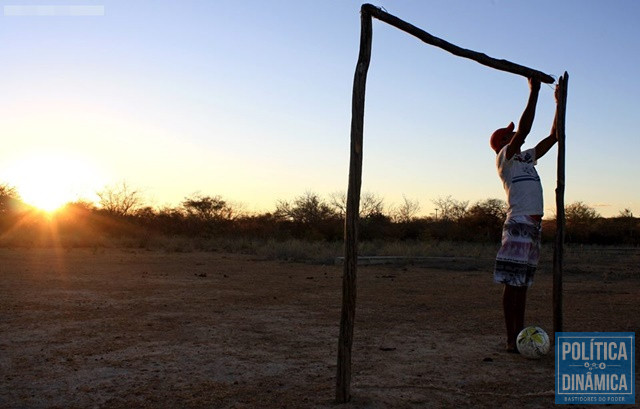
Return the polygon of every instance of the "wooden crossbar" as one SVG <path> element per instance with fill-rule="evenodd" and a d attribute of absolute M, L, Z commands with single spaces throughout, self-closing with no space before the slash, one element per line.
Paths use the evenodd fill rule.
<path fill-rule="evenodd" d="M 523 76 L 529 78 L 538 78 L 541 82 L 551 84 L 555 82 L 553 77 L 540 71 L 530 68 L 502 59 L 493 58 L 482 53 L 462 48 L 432 35 L 421 29 L 384 11 L 377 7 L 370 4 L 364 4 L 361 9 L 361 13 L 365 13 L 418 38 L 424 42 L 442 49 L 457 56 L 473 60 L 481 64 L 489 67 Z"/>

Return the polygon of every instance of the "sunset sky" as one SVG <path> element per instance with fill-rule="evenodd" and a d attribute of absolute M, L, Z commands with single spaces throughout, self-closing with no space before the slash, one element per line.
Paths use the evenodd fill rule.
<path fill-rule="evenodd" d="M 359 43 L 361 2 L 349 0 L 305 1 L 295 0 L 153 0 L 53 1 L 1 0 L 0 35 L 0 182 L 15 186 L 28 202 L 59 194 L 59 200 L 95 199 L 94 192 L 122 181 L 142 191 L 148 205 L 175 206 L 190 194 L 219 195 L 252 211 L 274 210 L 276 200 L 289 200 L 310 190 L 325 196 L 347 188 L 352 83 Z M 627 208 L 640 216 L 640 136 L 637 125 L 640 108 L 640 2 L 633 0 L 508 1 L 504 0 L 383 1 L 371 2 L 438 37 L 463 47 L 531 67 L 558 77 L 566 70 L 570 74 L 567 113 L 566 202 L 583 201 L 607 217 Z M 372 56 L 366 95 L 363 189 L 383 197 L 388 205 L 401 203 L 403 196 L 420 202 L 423 215 L 433 212 L 432 200 L 448 196 L 469 202 L 505 196 L 495 169 L 495 157 L 487 141 L 494 129 L 518 121 L 528 95 L 527 79 L 451 55 L 374 19 Z M 531 147 L 549 133 L 554 113 L 553 86 L 542 85 L 535 124 L 524 148 Z M 553 149 L 537 165 L 545 188 L 546 214 L 553 217 L 557 148 Z M 80 5 L 92 15 L 66 15 L 61 7 L 55 15 L 36 15 L 34 5 Z"/>

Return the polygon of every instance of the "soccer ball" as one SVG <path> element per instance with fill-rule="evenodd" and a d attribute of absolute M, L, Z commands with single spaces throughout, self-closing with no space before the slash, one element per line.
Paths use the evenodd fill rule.
<path fill-rule="evenodd" d="M 524 356 L 531 359 L 538 359 L 549 352 L 550 348 L 550 342 L 547 333 L 539 327 L 533 326 L 525 328 L 518 334 L 516 342 L 518 351 Z"/>

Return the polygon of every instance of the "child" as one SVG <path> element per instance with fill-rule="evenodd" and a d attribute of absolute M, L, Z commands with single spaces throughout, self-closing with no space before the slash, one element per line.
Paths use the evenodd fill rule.
<path fill-rule="evenodd" d="M 504 284 L 503 306 L 507 335 L 506 350 L 517 354 L 516 337 L 524 327 L 524 319 L 527 289 L 532 283 L 540 253 L 541 223 L 543 212 L 543 197 L 540 179 L 534 167 L 539 159 L 556 143 L 556 126 L 555 119 L 549 136 L 538 143 L 535 148 L 521 151 L 521 147 L 530 131 L 533 123 L 540 86 L 540 80 L 529 78 L 530 93 L 528 101 L 515 132 L 513 121 L 507 127 L 496 130 L 491 136 L 490 145 L 497 155 L 496 165 L 507 195 L 508 209 L 507 217 L 503 226 L 502 245 L 497 255 L 493 281 Z M 556 103 L 558 97 L 556 87 Z"/>

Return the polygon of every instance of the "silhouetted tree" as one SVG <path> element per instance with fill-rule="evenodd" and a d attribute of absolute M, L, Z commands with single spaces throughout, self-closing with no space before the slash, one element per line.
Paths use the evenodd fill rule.
<path fill-rule="evenodd" d="M 306 193 L 294 199 L 291 203 L 287 201 L 278 201 L 276 204 L 276 210 L 273 215 L 279 222 L 282 227 L 287 226 L 293 237 L 317 240 L 336 240 L 342 236 L 342 225 L 340 216 L 329 204 L 316 194 L 312 192 L 306 192 Z"/>
<path fill-rule="evenodd" d="M 285 201 L 278 201 L 276 204 L 276 210 L 275 215 L 283 219 L 305 224 L 316 223 L 328 219 L 337 217 L 337 215 L 330 205 L 322 199 L 316 193 L 310 192 L 306 193 L 294 199 L 292 203 Z"/>
<path fill-rule="evenodd" d="M 594 209 L 590 207 L 581 201 L 578 201 L 565 206 L 565 216 L 567 224 L 590 223 L 601 217 L 599 213 Z"/>
<path fill-rule="evenodd" d="M 499 240 L 501 236 L 502 226 L 506 217 L 508 207 L 505 201 L 498 199 L 485 199 L 487 200 L 477 202 L 469 208 L 461 222 L 471 232 L 476 235 L 478 239 L 484 239 L 494 241 Z"/>
<path fill-rule="evenodd" d="M 508 208 L 507 204 L 504 200 L 492 198 L 477 202 L 466 212 L 466 217 L 476 218 L 487 222 L 488 223 L 495 223 L 502 224 L 506 218 Z"/>
<path fill-rule="evenodd" d="M 392 220 L 397 223 L 408 223 L 415 219 L 420 208 L 419 201 L 409 199 L 403 195 L 403 200 L 402 204 L 392 210 Z"/>
<path fill-rule="evenodd" d="M 16 188 L 4 183 L 0 185 L 0 215 L 6 214 L 17 209 L 21 205 L 21 200 Z"/>
<path fill-rule="evenodd" d="M 384 199 L 376 194 L 369 192 L 365 192 L 361 195 L 359 215 L 360 219 L 376 216 L 384 215 Z M 338 215 L 342 218 L 344 218 L 346 213 L 346 192 L 336 192 L 331 194 L 330 195 L 330 200 L 329 204 Z"/>
<path fill-rule="evenodd" d="M 219 196 L 204 196 L 197 194 L 195 194 L 183 200 L 182 205 L 188 215 L 207 221 L 211 221 L 230 220 L 234 218 L 234 212 L 232 207 L 224 200 Z"/>
<path fill-rule="evenodd" d="M 620 242 L 626 244 L 637 245 L 640 238 L 640 219 L 635 217 L 630 209 L 627 208 L 619 212 L 618 216 L 606 220 L 607 227 L 606 230 L 610 232 L 615 242 Z"/>
<path fill-rule="evenodd" d="M 140 192 L 137 190 L 132 190 L 124 181 L 119 184 L 105 187 L 102 191 L 96 193 L 98 195 L 101 208 L 111 214 L 122 216 L 132 215 L 142 204 L 142 198 Z"/>
<path fill-rule="evenodd" d="M 436 207 L 436 219 L 441 220 L 446 220 L 457 221 L 463 218 L 466 214 L 469 203 L 468 201 L 460 201 L 453 199 L 450 195 L 445 198 L 439 198 L 432 201 Z"/>
<path fill-rule="evenodd" d="M 629 219 L 633 219 L 634 217 L 633 213 L 632 212 L 629 208 L 625 208 L 624 210 L 620 211 L 617 217 L 620 218 Z"/>
<path fill-rule="evenodd" d="M 589 242 L 591 233 L 597 231 L 596 223 L 601 217 L 598 212 L 581 201 L 578 201 L 565 206 L 566 232 L 566 238 L 568 242 L 577 242 L 584 243 Z"/>

